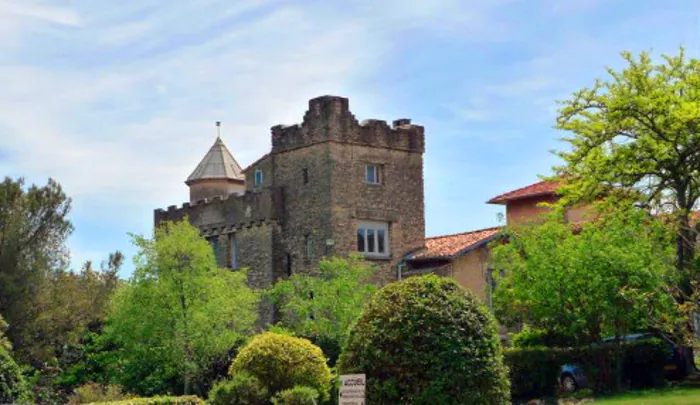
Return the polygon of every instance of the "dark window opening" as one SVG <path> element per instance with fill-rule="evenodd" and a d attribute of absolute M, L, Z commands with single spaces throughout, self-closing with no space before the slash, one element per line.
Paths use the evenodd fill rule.
<path fill-rule="evenodd" d="M 302 170 L 303 180 L 303 184 L 308 184 L 309 182 L 309 175 L 307 167 Z"/>
<path fill-rule="evenodd" d="M 290 277 L 292 276 L 292 258 L 290 254 L 288 253 L 286 253 L 285 262 L 286 260 L 286 268 L 287 276 Z"/>

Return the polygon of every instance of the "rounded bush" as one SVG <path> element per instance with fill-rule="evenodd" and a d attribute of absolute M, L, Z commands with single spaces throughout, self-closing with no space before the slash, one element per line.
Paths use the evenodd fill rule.
<path fill-rule="evenodd" d="M 214 405 L 268 405 L 270 396 L 267 387 L 264 386 L 257 377 L 245 372 L 240 372 L 235 374 L 231 380 L 222 381 L 215 384 L 209 394 L 208 403 Z"/>
<path fill-rule="evenodd" d="M 32 401 L 31 394 L 27 382 L 25 381 L 20 368 L 4 347 L 0 344 L 0 403 L 24 403 Z"/>
<path fill-rule="evenodd" d="M 374 296 L 351 331 L 345 348 L 339 360 L 339 368 L 342 374 L 366 373 L 367 377 L 367 404 L 470 404 L 489 405 L 510 403 L 509 382 L 506 368 L 503 364 L 503 352 L 492 315 L 481 302 L 451 279 L 431 275 L 411 278 L 385 286 Z"/>
<path fill-rule="evenodd" d="M 295 386 L 294 388 L 279 392 L 272 400 L 272 405 L 318 405 L 319 394 L 316 390 L 310 387 Z"/>
<path fill-rule="evenodd" d="M 268 332 L 256 336 L 245 346 L 241 350 L 235 359 L 229 372 L 233 375 L 240 372 L 247 372 L 258 378 L 268 389 L 273 395 L 283 390 L 292 388 L 296 386 L 306 386 L 316 389 L 320 395 L 322 401 L 327 400 L 332 377 L 321 349 L 305 339 Z"/>

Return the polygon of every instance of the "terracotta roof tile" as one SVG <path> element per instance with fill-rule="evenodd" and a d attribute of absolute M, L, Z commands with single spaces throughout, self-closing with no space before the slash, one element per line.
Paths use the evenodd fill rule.
<path fill-rule="evenodd" d="M 490 228 L 461 233 L 449 235 L 430 237 L 425 240 L 425 248 L 413 253 L 409 255 L 409 259 L 433 258 L 444 257 L 451 257 L 469 248 L 474 247 L 480 243 L 488 241 L 495 236 L 501 231 L 501 227 Z"/>
<path fill-rule="evenodd" d="M 491 199 L 486 203 L 493 204 L 504 204 L 508 201 L 518 199 L 537 196 L 554 195 L 557 189 L 560 185 L 560 183 L 555 181 L 542 181 L 505 193 Z"/>

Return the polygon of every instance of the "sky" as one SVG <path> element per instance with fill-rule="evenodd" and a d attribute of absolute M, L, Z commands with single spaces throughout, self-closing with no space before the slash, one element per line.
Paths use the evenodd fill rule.
<path fill-rule="evenodd" d="M 76 228 L 68 241 L 73 269 L 89 259 L 98 264 L 117 248 L 131 258 L 135 252 L 129 233 L 151 234 L 154 209 L 188 201 L 188 190 L 183 182 L 216 139 L 214 121 L 223 121 L 223 140 L 244 168 L 270 149 L 270 126 L 300 122 L 311 97 L 327 94 L 349 97 L 351 109 L 359 120 L 409 118 L 426 129 L 425 174 L 426 231 L 428 236 L 460 232 L 497 225 L 502 207 L 484 204 L 492 196 L 535 182 L 558 161 L 551 151 L 566 147 L 559 140 L 564 134 L 554 129 L 558 101 L 606 76 L 605 67 L 622 68 L 621 51 L 675 54 L 682 44 L 690 57 L 700 57 L 700 0 L 587 0 L 348 0 L 344 1 L 222 0 L 74 0 L 70 1 L 0 0 L 0 174 L 44 185 L 49 177 L 58 181 L 72 200 L 71 220 Z M 126 278 L 134 268 L 129 261 L 120 274 Z"/>

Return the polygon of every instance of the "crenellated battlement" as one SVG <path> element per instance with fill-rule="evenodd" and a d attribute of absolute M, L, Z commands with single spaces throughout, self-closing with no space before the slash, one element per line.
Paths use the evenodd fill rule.
<path fill-rule="evenodd" d="M 184 203 L 179 207 L 172 205 L 165 209 L 154 209 L 154 222 L 156 226 L 165 221 L 179 221 L 186 217 L 194 224 L 208 224 L 199 228 L 204 235 L 215 233 L 226 233 L 238 228 L 250 227 L 255 224 L 273 221 L 281 222 L 283 219 L 284 205 L 282 188 L 269 188 L 254 192 L 249 192 L 242 195 L 231 195 L 227 197 L 218 197 L 200 200 L 194 203 Z"/>
<path fill-rule="evenodd" d="M 410 119 L 399 119 L 394 121 L 392 127 L 384 120 L 368 119 L 359 123 L 349 109 L 349 102 L 347 98 L 326 95 L 309 100 L 309 108 L 304 116 L 303 123 L 289 126 L 277 125 L 271 128 L 273 153 L 326 141 L 334 141 L 424 153 L 424 127 L 412 124 Z"/>

